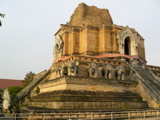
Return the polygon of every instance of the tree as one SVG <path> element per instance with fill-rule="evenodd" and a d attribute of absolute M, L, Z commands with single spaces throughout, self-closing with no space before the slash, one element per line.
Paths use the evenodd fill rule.
<path fill-rule="evenodd" d="M 23 88 L 19 86 L 11 86 L 13 87 L 9 87 L 8 90 L 10 94 L 11 100 L 12 101 L 16 96 Z M 11 112 L 15 111 L 13 112 L 19 113 L 20 112 L 19 109 L 19 104 L 17 103 L 12 103 L 9 108 L 10 113 Z"/>
<path fill-rule="evenodd" d="M 3 17 L 4 19 L 5 15 L 5 14 L 0 13 L 0 17 Z M 0 19 L 0 26 L 2 26 L 2 23 Z"/>
<path fill-rule="evenodd" d="M 22 80 L 23 84 L 23 87 L 25 87 L 30 83 L 33 81 L 35 75 L 36 74 L 30 71 L 31 72 L 27 73 L 23 81 Z"/>
<path fill-rule="evenodd" d="M 13 100 L 16 96 L 23 88 L 19 86 L 11 86 L 13 87 L 9 87 L 8 90 L 10 94 L 11 100 Z"/>
<path fill-rule="evenodd" d="M 3 92 L 5 90 L 0 89 L 0 104 L 2 104 L 2 102 L 3 98 L 2 100 Z"/>

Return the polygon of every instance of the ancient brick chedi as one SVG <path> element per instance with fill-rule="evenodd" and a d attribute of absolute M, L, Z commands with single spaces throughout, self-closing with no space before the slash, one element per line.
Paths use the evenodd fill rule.
<path fill-rule="evenodd" d="M 120 26 L 114 24 L 108 10 L 106 9 L 101 9 L 94 6 L 89 6 L 81 2 L 75 10 L 70 20 L 67 24 L 61 24 L 59 30 L 55 33 L 54 60 L 52 65 L 49 70 L 40 73 L 36 75 L 34 80 L 20 93 L 16 96 L 15 100 L 21 100 L 25 98 L 23 105 L 31 109 L 37 108 L 40 109 L 103 109 L 132 109 L 139 108 L 158 107 L 160 104 L 160 67 L 146 65 L 145 53 L 144 40 L 136 30 L 132 28 Z M 24 97 L 29 94 L 30 96 L 30 100 Z"/>
<path fill-rule="evenodd" d="M 54 56 L 55 60 L 60 57 L 62 56 L 77 55 L 82 55 L 84 56 L 89 55 L 93 56 L 98 55 L 105 53 L 114 53 L 132 55 L 136 55 L 138 56 L 145 61 L 144 39 L 139 35 L 140 34 L 133 29 L 132 29 L 127 26 L 126 27 L 120 26 L 113 24 L 113 22 L 108 10 L 106 9 L 100 9 L 94 6 L 88 6 L 82 3 L 76 8 L 72 16 L 71 15 L 71 20 L 66 24 L 62 24 L 60 28 L 56 34 L 55 33 L 56 41 L 54 53 Z M 63 47 L 63 49 L 59 49 Z M 61 35 L 61 40 L 60 38 Z M 62 50 L 61 52 L 59 51 Z"/>

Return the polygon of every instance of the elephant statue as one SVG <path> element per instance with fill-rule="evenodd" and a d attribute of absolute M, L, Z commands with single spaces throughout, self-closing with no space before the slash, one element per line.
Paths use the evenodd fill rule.
<path fill-rule="evenodd" d="M 98 69 L 98 65 L 95 63 L 90 63 L 88 64 L 89 66 L 88 70 L 89 76 L 90 77 L 95 77 L 96 78 L 97 77 Z"/>
<path fill-rule="evenodd" d="M 109 64 L 105 64 L 102 69 L 102 74 L 104 77 L 104 78 L 108 79 L 112 79 L 112 75 L 111 72 L 112 68 Z"/>
<path fill-rule="evenodd" d="M 68 75 L 71 76 L 76 76 L 76 75 L 78 72 L 78 68 L 79 62 L 77 61 L 69 61 L 71 62 L 67 63 L 68 71 Z"/>
<path fill-rule="evenodd" d="M 63 63 L 63 65 L 58 66 L 56 70 L 57 77 L 61 77 L 65 75 L 68 75 L 67 65 L 66 67 Z"/>
<path fill-rule="evenodd" d="M 131 63 L 132 67 L 141 68 L 145 69 L 145 65 L 138 59 L 135 59 L 131 60 Z"/>
<path fill-rule="evenodd" d="M 58 66 L 56 69 L 56 73 L 57 77 L 61 77 L 62 76 L 61 73 L 62 66 Z"/>
<path fill-rule="evenodd" d="M 119 66 L 118 68 L 117 66 L 117 79 L 120 80 L 124 80 L 124 74 L 125 68 L 123 66 Z"/>

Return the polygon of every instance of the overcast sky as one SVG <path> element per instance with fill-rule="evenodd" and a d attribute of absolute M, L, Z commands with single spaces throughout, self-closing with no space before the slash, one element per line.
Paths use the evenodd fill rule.
<path fill-rule="evenodd" d="M 2 22 L 2 27 L 0 27 L 0 78 L 15 79 L 24 79 L 25 75 L 30 71 L 37 73 L 49 68 L 52 64 L 53 58 L 53 45 L 55 40 L 54 35 L 60 27 L 60 24 L 64 24 L 70 20 L 70 17 L 79 3 L 83 2 L 89 5 L 93 5 L 102 8 L 107 8 L 109 11 L 113 20 L 114 24 L 131 27 L 136 29 L 139 33 L 145 39 L 145 43 L 147 64 L 151 65 L 160 66 L 160 0 L 0 0 L 0 13 L 6 14 L 5 18 L 0 18 Z"/>

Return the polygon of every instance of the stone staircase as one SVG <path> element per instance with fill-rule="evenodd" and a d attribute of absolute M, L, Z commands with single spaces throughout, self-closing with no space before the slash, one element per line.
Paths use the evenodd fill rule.
<path fill-rule="evenodd" d="M 134 71 L 135 75 L 134 73 L 135 79 L 136 77 L 139 81 L 139 82 L 144 88 L 153 99 L 159 104 L 160 104 L 160 79 L 149 69 L 144 65 L 140 65 L 136 66 L 135 65 L 131 65 L 130 68 Z"/>
<path fill-rule="evenodd" d="M 18 101 L 19 101 L 25 97 L 25 96 L 29 94 L 31 90 L 35 88 L 35 86 L 39 83 L 50 73 L 50 69 L 48 70 L 46 70 L 42 71 L 41 75 L 37 78 L 33 80 L 30 84 L 21 91 L 11 102 L 13 104 Z"/>

